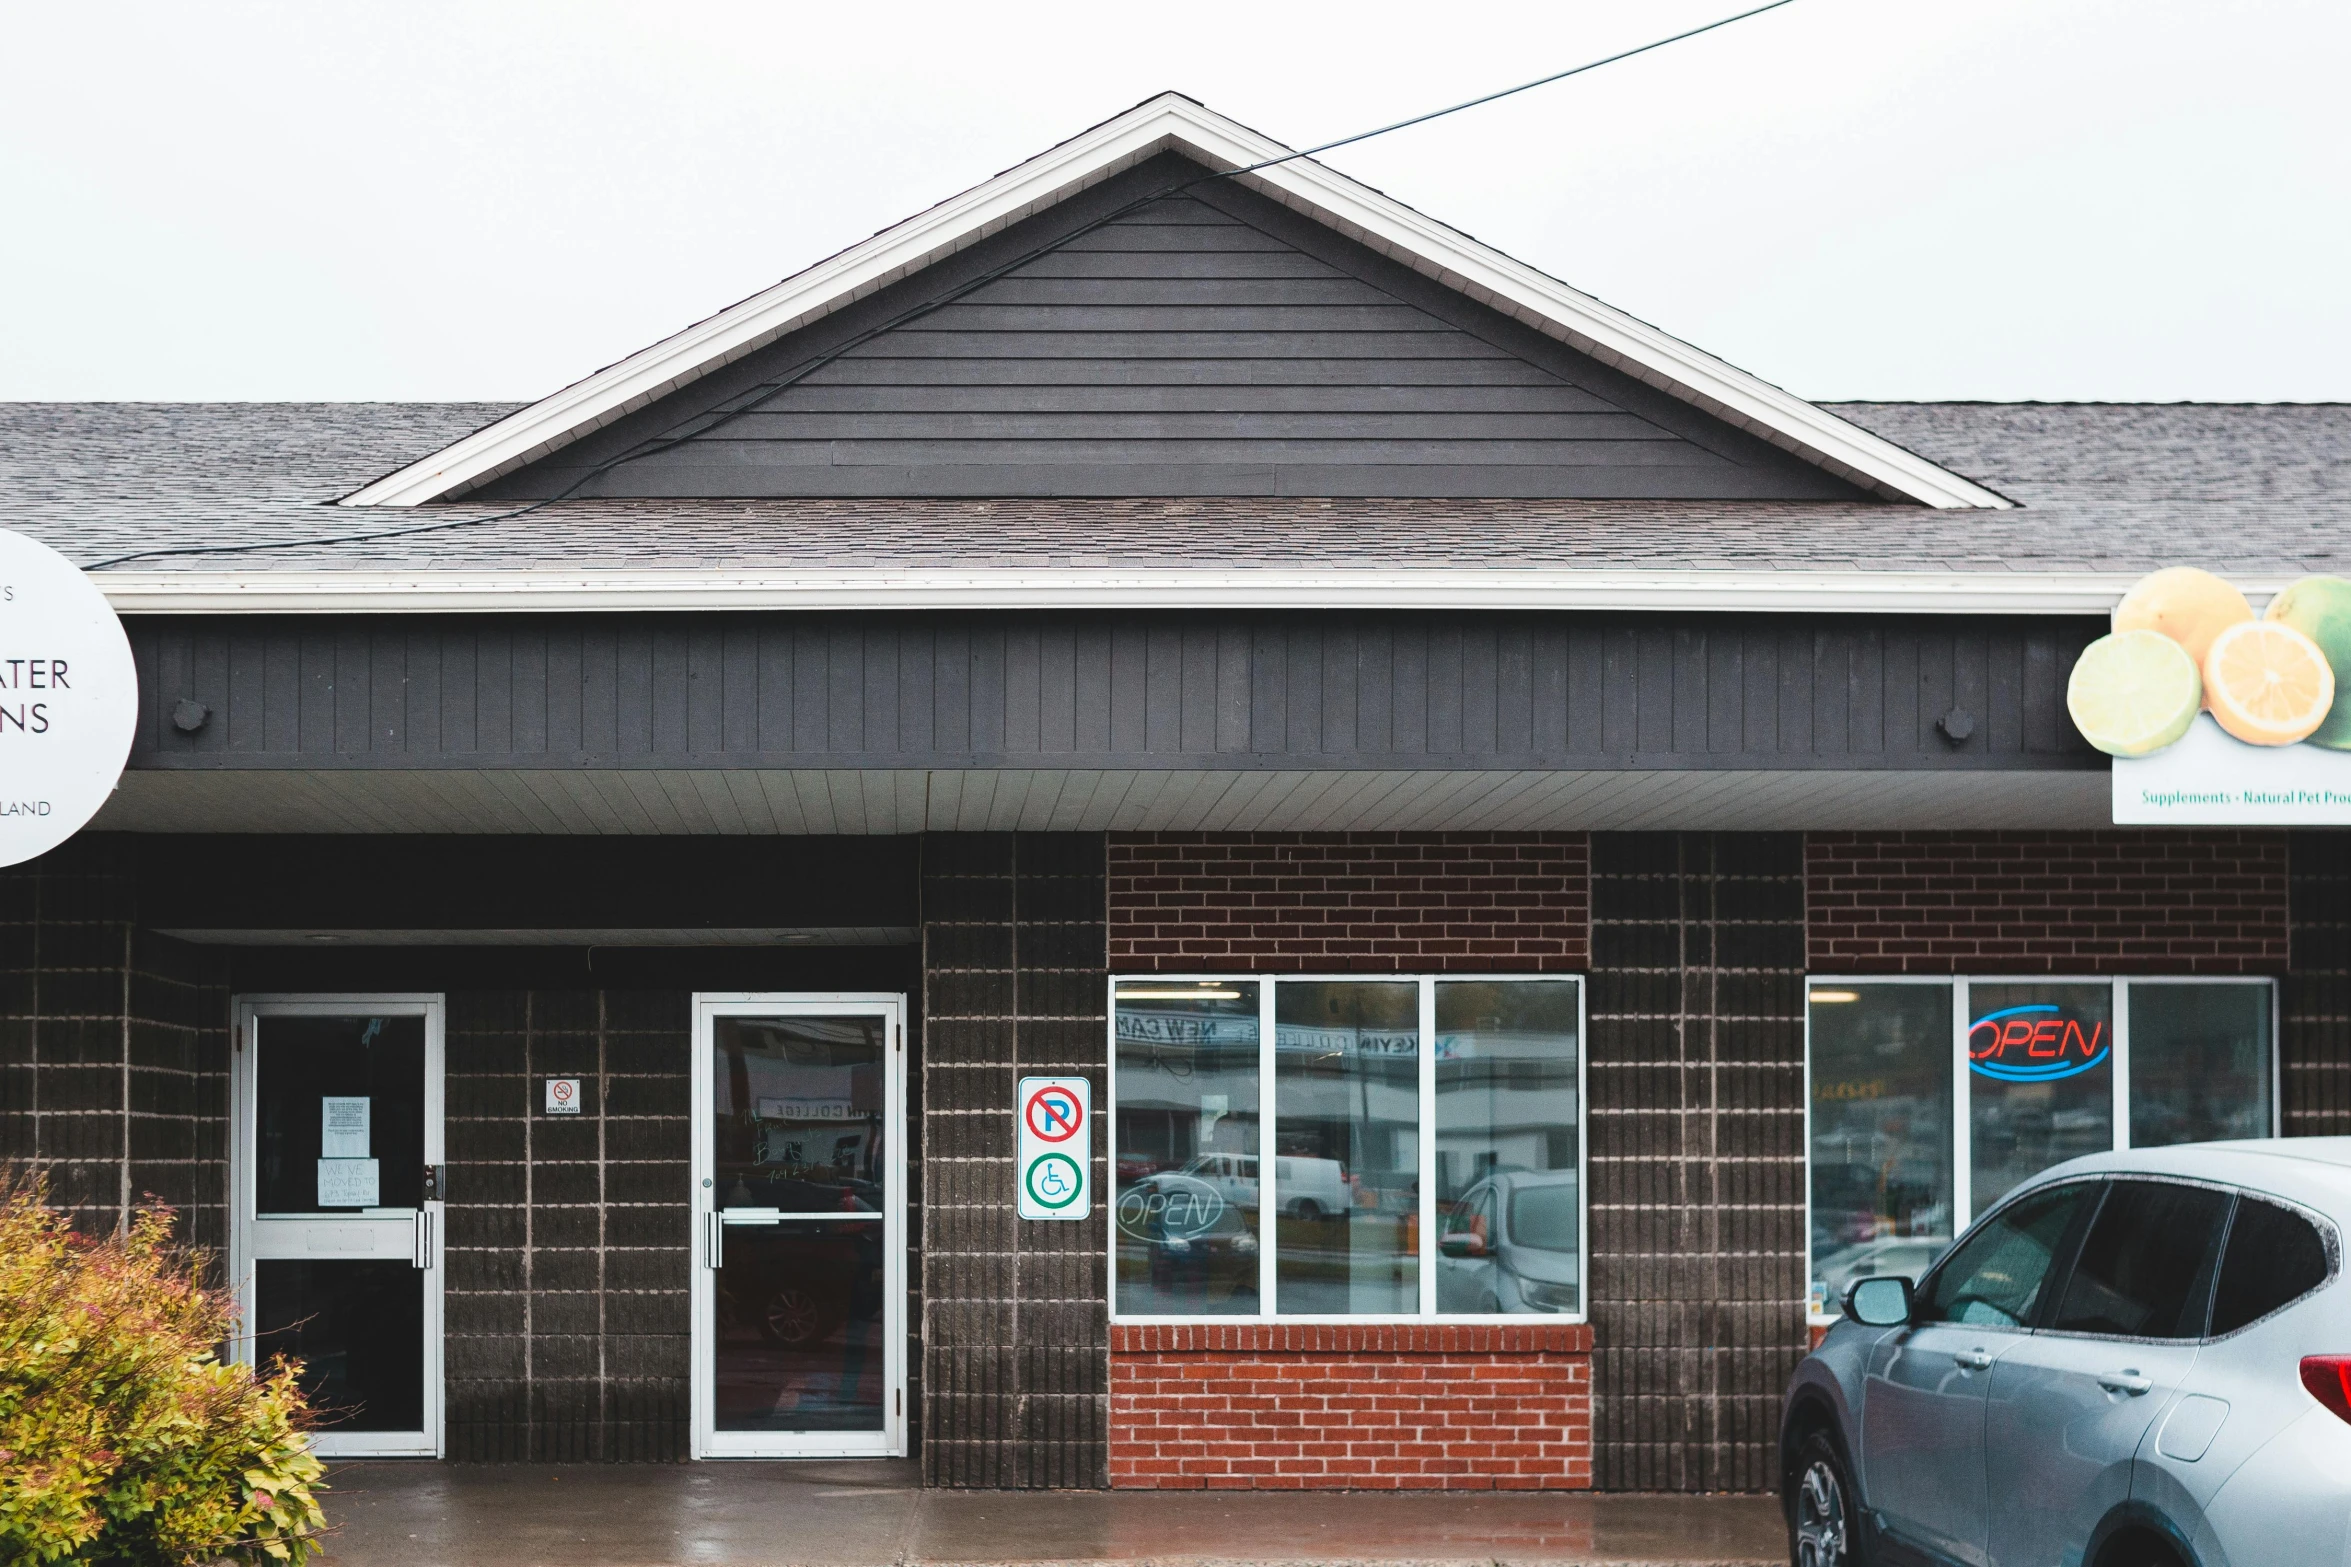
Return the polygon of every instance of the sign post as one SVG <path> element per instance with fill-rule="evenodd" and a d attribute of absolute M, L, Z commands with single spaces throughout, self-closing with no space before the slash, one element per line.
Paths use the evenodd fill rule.
<path fill-rule="evenodd" d="M 86 825 L 115 789 L 127 760 L 137 720 L 138 690 L 134 659 L 119 620 L 103 595 L 82 571 L 44 544 L 15 532 L 0 530 L 0 866 L 17 865 L 56 848 Z"/>
<path fill-rule="evenodd" d="M 1018 1135 L 1016 1170 L 1018 1212 L 1021 1219 L 1072 1220 L 1090 1217 L 1090 1082 L 1081 1077 L 1029 1077 L 1018 1080 L 1015 1109 Z"/>

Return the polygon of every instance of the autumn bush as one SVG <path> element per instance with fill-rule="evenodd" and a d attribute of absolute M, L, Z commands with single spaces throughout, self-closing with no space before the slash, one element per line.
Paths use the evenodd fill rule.
<path fill-rule="evenodd" d="M 101 1563 L 143 1567 L 243 1560 L 301 1563 L 318 1550 L 320 1466 L 306 1436 L 307 1411 L 290 1366 L 261 1371 L 219 1359 L 235 1320 L 228 1297 L 203 1285 L 203 1255 L 174 1244 L 169 1210 L 143 1209 L 121 1235 L 85 1237 L 47 1203 L 37 1181 L 0 1176 L 0 1564 Z"/>

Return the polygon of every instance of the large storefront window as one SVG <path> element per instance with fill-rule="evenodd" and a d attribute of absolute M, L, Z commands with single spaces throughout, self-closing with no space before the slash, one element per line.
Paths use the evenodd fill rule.
<path fill-rule="evenodd" d="M 1192 1317 L 1318 1319 L 1582 1313 L 1584 1288 L 1580 981 L 1572 978 L 1382 978 L 1139 978 L 1114 981 L 1112 1102 L 1115 1311 L 1123 1318 Z"/>
<path fill-rule="evenodd" d="M 1831 1313 L 1852 1279 L 1877 1274 L 1921 1275 L 1976 1214 L 2040 1171 L 2087 1152 L 2272 1134 L 2275 1111 L 2271 983 L 2264 980 L 1819 979 L 1809 985 L 1810 1308 L 1816 1317 Z"/>

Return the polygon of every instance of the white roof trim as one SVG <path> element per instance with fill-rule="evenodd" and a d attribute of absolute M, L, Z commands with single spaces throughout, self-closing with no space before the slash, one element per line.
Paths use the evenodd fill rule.
<path fill-rule="evenodd" d="M 421 573 L 268 571 L 248 574 L 108 571 L 92 578 L 119 612 L 167 614 L 1003 609 L 1386 609 L 2027 614 L 2108 613 L 2137 578 L 2137 573 L 1640 572 L 1469 568 L 1402 570 L 1000 569 L 953 571 L 860 570 L 516 571 Z M 2282 578 L 2243 584 L 2256 600 L 2285 586 Z"/>
<path fill-rule="evenodd" d="M 340 504 L 411 506 L 451 497 L 545 455 L 794 330 L 1174 145 L 1215 168 L 1236 169 L 1289 155 L 1292 150 L 1183 96 L 1167 92 L 355 492 Z M 1945 508 L 2006 508 L 2008 500 L 1309 159 L 1301 158 L 1241 177 L 1248 185 L 1473 298 L 1880 495 Z"/>

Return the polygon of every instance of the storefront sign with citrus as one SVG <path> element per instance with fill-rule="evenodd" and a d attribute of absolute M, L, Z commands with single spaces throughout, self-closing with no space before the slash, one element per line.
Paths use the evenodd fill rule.
<path fill-rule="evenodd" d="M 2114 819 L 2119 822 L 2351 822 L 2351 578 L 2307 576 L 2276 595 L 2259 616 L 2240 590 L 2211 572 L 2178 566 L 2153 573 L 2131 588 L 2114 611 L 2111 634 L 2090 644 L 2076 664 L 2066 692 L 2069 714 L 2089 744 L 2115 757 Z"/>

